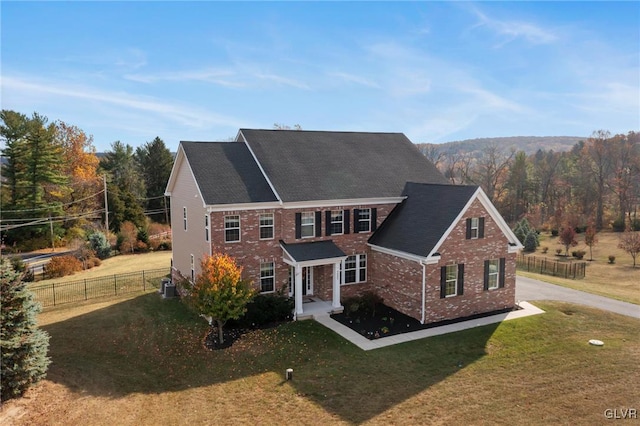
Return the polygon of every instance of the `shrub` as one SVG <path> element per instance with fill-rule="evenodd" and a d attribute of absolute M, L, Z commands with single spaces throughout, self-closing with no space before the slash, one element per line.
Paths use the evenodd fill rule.
<path fill-rule="evenodd" d="M 634 231 L 640 231 L 640 219 L 633 219 L 631 222 L 631 230 Z"/>
<path fill-rule="evenodd" d="M 144 253 L 149 251 L 149 246 L 144 242 L 139 240 L 139 241 L 136 242 L 136 246 L 135 251 Z"/>
<path fill-rule="evenodd" d="M 559 234 L 559 233 L 558 229 L 553 229 L 551 230 L 551 234 L 553 237 L 557 237 Z"/>
<path fill-rule="evenodd" d="M 574 250 L 576 251 L 572 251 L 572 256 L 576 258 L 582 260 L 584 256 L 586 253 L 586 251 L 582 250 Z"/>
<path fill-rule="evenodd" d="M 562 253 L 562 249 L 556 249 L 556 255 L 558 255 L 558 256 Z"/>
<path fill-rule="evenodd" d="M 96 232 L 91 234 L 88 239 L 91 250 L 95 252 L 97 257 L 101 259 L 105 259 L 111 256 L 111 246 L 104 233 L 100 232 Z"/>
<path fill-rule="evenodd" d="M 54 278 L 66 276 L 82 270 L 82 263 L 78 259 L 73 256 L 67 256 L 63 256 L 53 257 L 45 267 L 45 274 L 50 278 Z"/>
<path fill-rule="evenodd" d="M 295 301 L 277 292 L 272 294 L 260 294 L 254 297 L 246 306 L 247 310 L 244 315 L 237 320 L 228 323 L 250 328 L 259 328 L 271 324 L 291 320 Z"/>
<path fill-rule="evenodd" d="M 544 255 L 545 254 L 548 252 L 548 248 L 547 246 L 543 246 L 542 248 L 541 246 L 541 251 Z"/>
<path fill-rule="evenodd" d="M 609 264 L 614 264 L 615 262 L 616 257 L 614 255 L 610 255 L 608 256 Z"/>
<path fill-rule="evenodd" d="M 612 223 L 612 227 L 614 232 L 624 232 L 626 227 L 624 218 L 618 218 Z"/>
<path fill-rule="evenodd" d="M 524 251 L 529 252 L 535 252 L 537 245 L 537 236 L 535 232 L 536 231 L 529 231 L 529 232 L 526 237 L 524 243 Z"/>
<path fill-rule="evenodd" d="M 345 309 L 345 313 L 348 317 L 352 314 L 356 316 L 369 316 L 374 317 L 378 306 L 383 303 L 383 298 L 374 292 L 368 291 L 359 296 L 355 296 L 343 299 L 342 303 Z"/>

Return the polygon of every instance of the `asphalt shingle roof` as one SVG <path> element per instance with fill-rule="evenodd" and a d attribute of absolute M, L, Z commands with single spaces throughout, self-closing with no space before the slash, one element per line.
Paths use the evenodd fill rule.
<path fill-rule="evenodd" d="M 240 129 L 242 133 L 282 201 L 336 200 L 343 199 L 389 197 L 400 196 L 406 182 L 447 184 L 446 180 L 439 172 L 418 150 L 403 133 L 394 133 L 266 130 Z"/>
<path fill-rule="evenodd" d="M 300 262 L 313 260 L 337 258 L 346 256 L 346 254 L 330 240 L 321 241 L 304 243 L 287 244 L 282 241 L 280 241 L 281 246 L 293 257 L 295 261 Z"/>
<path fill-rule="evenodd" d="M 478 186 L 467 186 L 424 184 L 408 182 L 402 194 L 408 197 L 392 211 L 383 223 L 369 239 L 369 243 L 379 246 L 404 252 L 424 257 L 428 256 L 437 243 L 477 190 Z"/>
<path fill-rule="evenodd" d="M 226 204 L 264 202 L 277 201 L 277 200 L 251 154 L 244 143 L 234 142 L 180 142 L 183 148 L 203 197 L 206 204 Z"/>

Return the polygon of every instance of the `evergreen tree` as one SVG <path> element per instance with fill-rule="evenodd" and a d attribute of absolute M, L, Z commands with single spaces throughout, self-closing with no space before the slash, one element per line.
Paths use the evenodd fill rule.
<path fill-rule="evenodd" d="M 146 196 L 147 200 L 145 204 L 149 215 L 159 222 L 166 222 L 169 218 L 165 216 L 166 202 L 164 193 L 171 171 L 173 163 L 173 156 L 161 138 L 157 137 L 151 142 L 149 142 L 136 149 L 135 160 L 139 164 L 146 188 Z"/>
<path fill-rule="evenodd" d="M 538 246 L 538 240 L 536 232 L 532 230 L 533 231 L 529 231 L 529 232 L 525 238 L 524 243 L 524 250 L 527 252 L 533 252 L 535 251 L 537 246 Z"/>
<path fill-rule="evenodd" d="M 0 349 L 1 353 L 0 370 L 1 400 L 8 399 L 21 396 L 29 387 L 45 377 L 50 361 L 47 355 L 49 344 L 49 335 L 37 327 L 36 316 L 40 309 L 40 305 L 34 300 L 34 296 L 27 288 L 20 275 L 14 271 L 9 261 L 0 257 Z"/>

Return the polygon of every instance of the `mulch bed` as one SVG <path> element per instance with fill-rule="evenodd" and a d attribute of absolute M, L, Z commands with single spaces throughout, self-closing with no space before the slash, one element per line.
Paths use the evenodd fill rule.
<path fill-rule="evenodd" d="M 352 313 L 348 315 L 346 313 L 334 314 L 330 317 L 367 338 L 371 340 L 399 334 L 432 328 L 455 323 L 489 316 L 521 309 L 518 307 L 493 311 L 450 320 L 446 320 L 422 325 L 419 321 L 385 305 L 378 305 L 375 316 L 367 315 L 359 315 Z"/>
<path fill-rule="evenodd" d="M 238 322 L 231 321 L 223 327 L 223 332 L 224 342 L 220 345 L 218 329 L 216 325 L 211 326 L 207 335 L 203 340 L 204 347 L 210 350 L 220 350 L 230 347 L 245 334 L 254 330 L 274 328 L 282 324 L 291 321 L 286 319 L 286 321 L 272 322 L 265 324 L 256 326 L 248 327 L 240 325 Z"/>

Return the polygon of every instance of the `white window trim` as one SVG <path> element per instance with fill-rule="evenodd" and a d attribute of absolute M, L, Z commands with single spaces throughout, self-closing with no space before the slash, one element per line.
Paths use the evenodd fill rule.
<path fill-rule="evenodd" d="M 343 235 L 344 233 L 344 210 L 331 210 L 331 224 L 330 222 L 331 235 Z M 338 232 L 334 232 L 333 227 L 334 224 L 338 224 L 339 222 L 342 231 Z M 334 220 L 334 213 L 339 213 L 341 218 L 338 222 L 338 220 Z"/>
<path fill-rule="evenodd" d="M 259 239 L 262 240 L 273 240 L 275 237 L 275 221 L 274 214 L 272 213 L 261 213 L 258 218 L 259 226 L 258 233 L 259 231 Z M 262 232 L 261 232 L 263 228 L 271 228 L 271 233 L 273 235 L 269 238 L 262 238 Z M 271 225 L 262 225 L 262 216 L 267 216 L 267 215 L 271 217 Z"/>
<path fill-rule="evenodd" d="M 346 277 L 346 265 L 347 259 L 343 260 L 340 265 L 340 281 L 341 285 L 350 285 L 357 284 L 366 283 L 368 278 L 368 271 L 367 273 L 368 266 L 368 262 L 367 255 L 363 253 L 364 254 L 355 254 L 347 257 L 355 257 L 355 269 L 350 269 L 348 271 L 355 270 L 355 275 L 356 281 L 352 282 L 344 282 L 344 278 Z M 361 281 L 360 278 L 360 272 L 364 269 L 365 275 L 365 279 Z M 363 256 L 365 261 L 365 265 L 363 268 L 360 264 Z"/>
<path fill-rule="evenodd" d="M 224 239 L 225 243 L 236 243 L 241 242 L 241 220 L 240 215 L 228 215 L 224 216 Z M 229 230 L 233 230 L 235 229 L 239 230 L 238 231 L 238 239 L 236 240 L 228 241 L 227 238 L 227 231 Z M 238 219 L 238 224 L 237 228 L 235 227 L 231 228 L 227 228 L 227 218 L 229 218 L 230 217 L 237 217 Z"/>
<path fill-rule="evenodd" d="M 301 214 L 300 231 L 301 239 L 310 238 L 311 238 L 315 237 L 316 233 L 315 212 L 302 212 Z M 311 235 L 305 236 L 303 231 L 305 227 L 309 227 L 310 226 L 312 230 Z M 306 224 L 304 223 L 305 215 L 309 216 L 310 215 L 312 219 L 312 220 L 310 224 Z"/>
<path fill-rule="evenodd" d="M 499 288 L 500 288 L 500 260 L 498 259 L 490 259 L 488 267 L 489 267 L 488 276 L 489 281 L 488 286 L 488 290 L 495 290 Z M 491 263 L 495 261 L 496 268 L 495 272 L 491 272 Z M 491 284 L 491 277 L 495 275 L 495 284 L 493 287 Z"/>
<path fill-rule="evenodd" d="M 458 271 L 458 267 L 457 263 L 452 265 L 446 265 L 446 268 L 453 267 L 455 272 L 455 279 L 451 280 L 446 279 L 447 273 L 445 276 L 445 298 L 454 297 L 458 295 L 458 278 L 459 280 Z M 454 293 L 452 294 L 446 294 L 449 282 L 454 282 Z"/>
<path fill-rule="evenodd" d="M 367 232 L 371 232 L 372 227 L 371 224 L 371 208 L 361 208 L 363 209 L 359 209 L 358 214 L 357 223 L 358 221 L 358 232 L 363 233 Z M 360 216 L 363 211 L 368 211 L 369 215 L 368 214 L 368 219 L 361 219 Z M 368 223 L 368 228 L 365 230 L 361 230 L 360 227 L 360 223 L 362 223 L 364 222 Z"/>
<path fill-rule="evenodd" d="M 272 262 L 260 262 L 260 293 L 263 294 L 274 293 L 276 289 L 275 270 L 275 262 L 271 261 Z M 262 291 L 263 287 L 262 282 L 263 279 L 269 279 L 270 277 L 273 281 L 273 290 L 267 291 Z M 262 273 L 263 269 L 263 265 L 271 265 L 272 275 L 262 277 Z"/>
<path fill-rule="evenodd" d="M 478 239 L 479 237 L 479 218 L 477 217 L 472 217 L 471 220 L 471 224 L 470 233 L 471 231 L 470 239 Z"/>

